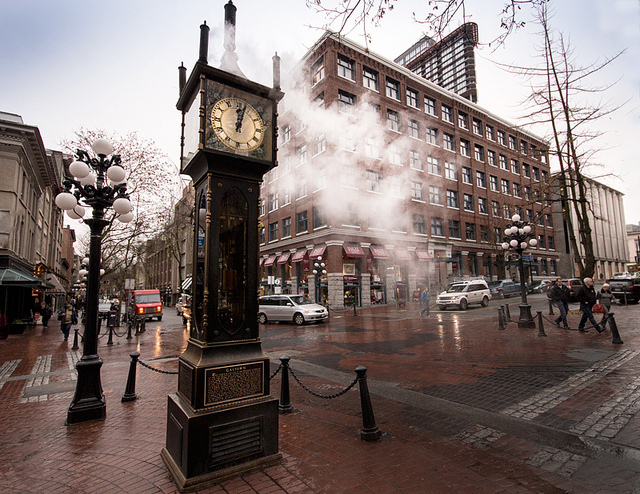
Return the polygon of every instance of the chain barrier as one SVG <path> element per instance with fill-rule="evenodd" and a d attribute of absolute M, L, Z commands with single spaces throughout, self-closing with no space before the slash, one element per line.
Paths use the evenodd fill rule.
<path fill-rule="evenodd" d="M 552 320 L 547 317 L 543 315 L 542 318 L 553 326 L 560 327 L 560 323 L 559 325 L 555 320 Z M 589 320 L 589 326 L 585 326 L 585 329 L 595 329 L 596 327 L 592 325 Z M 605 324 L 607 321 L 606 317 L 598 324 L 600 325 Z M 604 326 L 599 326 L 602 327 Z"/>
<path fill-rule="evenodd" d="M 289 370 L 296 381 L 303 389 L 314 396 L 324 399 L 331 399 L 339 397 L 343 395 L 353 388 L 358 381 L 358 378 L 357 378 L 343 390 L 335 394 L 331 395 L 323 395 L 315 392 L 303 384 L 295 374 L 292 368 L 289 366 Z"/>
<path fill-rule="evenodd" d="M 271 380 L 279 373 L 283 366 L 281 363 L 274 373 L 270 376 L 269 380 Z"/>
<path fill-rule="evenodd" d="M 173 374 L 177 375 L 179 371 L 166 371 L 154 368 L 140 360 L 137 360 L 137 363 L 155 372 L 166 374 Z"/>
<path fill-rule="evenodd" d="M 345 308 L 338 309 L 332 308 L 328 303 L 327 306 L 327 310 L 330 312 L 338 312 L 338 313 L 342 312 L 346 312 L 353 311 L 355 304 L 352 304 L 348 306 Z"/>

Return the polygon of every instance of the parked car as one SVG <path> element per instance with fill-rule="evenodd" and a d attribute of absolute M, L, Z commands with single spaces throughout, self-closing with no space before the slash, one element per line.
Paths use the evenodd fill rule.
<path fill-rule="evenodd" d="M 500 299 L 509 297 L 520 294 L 521 289 L 521 285 L 518 283 L 516 283 L 510 279 L 505 279 L 488 283 L 489 289 L 493 298 L 498 298 Z"/>
<path fill-rule="evenodd" d="M 570 278 L 562 281 L 567 285 L 570 295 L 570 302 L 577 302 L 576 296 L 577 290 L 585 283 L 579 278 Z"/>
<path fill-rule="evenodd" d="M 627 303 L 632 302 L 637 304 L 640 300 L 640 278 L 634 277 L 629 277 L 627 278 L 614 278 L 609 281 L 612 294 L 622 303 Z"/>
<path fill-rule="evenodd" d="M 445 292 L 440 293 L 437 298 L 436 302 L 440 310 L 445 310 L 449 307 L 453 306 L 465 311 L 470 304 L 479 304 L 484 307 L 488 306 L 491 297 L 491 293 L 487 284 L 484 280 L 472 280 L 470 281 L 463 281 L 454 283 L 448 286 Z"/>
<path fill-rule="evenodd" d="M 262 325 L 269 321 L 291 321 L 298 325 L 301 325 L 307 322 L 323 322 L 329 315 L 327 309 L 323 306 L 312 302 L 306 295 L 274 295 L 260 297 L 259 302 L 259 309 L 258 320 Z"/>
<path fill-rule="evenodd" d="M 186 294 L 181 294 L 181 295 L 177 302 L 176 303 L 176 308 L 177 314 L 178 316 L 182 315 L 182 312 L 184 304 L 189 300 L 190 296 Z"/>
<path fill-rule="evenodd" d="M 533 294 L 534 293 L 547 293 L 548 290 L 551 284 L 554 283 L 554 280 L 550 280 L 542 280 L 534 281 L 533 283 L 529 284 L 527 288 L 529 293 Z"/>
<path fill-rule="evenodd" d="M 623 272 L 618 272 L 613 274 L 613 278 L 615 279 L 620 278 L 627 278 L 631 277 L 631 273 L 627 271 Z"/>
<path fill-rule="evenodd" d="M 98 318 L 102 320 L 107 320 L 111 306 L 111 303 L 106 302 L 108 303 L 99 303 L 98 308 Z"/>
<path fill-rule="evenodd" d="M 184 326 L 185 325 L 186 325 L 189 320 L 191 319 L 191 307 L 192 305 L 191 300 L 191 296 L 186 296 L 186 299 L 183 301 L 181 313 Z"/>

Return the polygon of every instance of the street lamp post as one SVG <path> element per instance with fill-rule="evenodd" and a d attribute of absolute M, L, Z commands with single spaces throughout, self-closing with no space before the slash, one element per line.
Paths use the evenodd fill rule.
<path fill-rule="evenodd" d="M 521 288 L 521 295 L 520 314 L 518 322 L 518 326 L 524 328 L 534 328 L 535 324 L 531 312 L 531 307 L 527 301 L 527 290 L 524 273 L 523 251 L 530 246 L 535 248 L 537 241 L 534 237 L 531 226 L 526 222 L 522 221 L 518 214 L 512 215 L 512 223 L 508 225 L 504 233 L 504 241 L 501 246 L 505 251 L 512 250 L 517 253 Z"/>
<path fill-rule="evenodd" d="M 120 156 L 113 154 L 113 148 L 107 140 L 100 138 L 93 142 L 92 147 L 98 158 L 90 157 L 88 153 L 82 150 L 77 151 L 77 160 L 69 164 L 69 170 L 74 178 L 66 178 L 63 183 L 64 191 L 56 196 L 55 203 L 73 219 L 81 219 L 84 215 L 86 206 L 92 207 L 92 217 L 84 220 L 91 230 L 85 314 L 86 320 L 84 336 L 83 355 L 76 365 L 77 373 L 77 384 L 73 400 L 69 408 L 66 423 L 68 425 L 89 420 L 104 419 L 106 415 L 106 404 L 101 384 L 100 373 L 102 362 L 97 353 L 98 339 L 98 305 L 99 299 L 101 244 L 103 229 L 110 223 L 105 217 L 105 209 L 112 207 L 122 223 L 130 222 L 132 218 L 131 204 L 126 193 L 125 172 L 120 163 Z M 80 205 L 81 199 L 85 206 Z"/>
<path fill-rule="evenodd" d="M 316 290 L 315 291 L 315 302 L 317 303 L 321 302 L 321 297 L 320 293 L 321 287 L 321 276 L 326 274 L 327 272 L 325 268 L 325 264 L 322 260 L 322 258 L 320 255 L 314 262 L 314 267 L 313 271 L 315 283 Z"/>

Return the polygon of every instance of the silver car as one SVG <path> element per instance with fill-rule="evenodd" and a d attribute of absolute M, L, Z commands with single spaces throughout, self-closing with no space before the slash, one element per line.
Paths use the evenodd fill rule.
<path fill-rule="evenodd" d="M 261 324 L 265 324 L 269 321 L 293 321 L 296 325 L 301 325 L 307 322 L 321 322 L 328 317 L 328 312 L 326 308 L 313 302 L 305 295 L 272 295 L 260 297 L 259 302 L 259 310 L 258 319 Z"/>

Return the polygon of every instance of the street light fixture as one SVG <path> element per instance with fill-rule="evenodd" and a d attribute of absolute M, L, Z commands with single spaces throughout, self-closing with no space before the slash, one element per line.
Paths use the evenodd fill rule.
<path fill-rule="evenodd" d="M 524 273 L 523 251 L 530 246 L 535 248 L 537 241 L 534 237 L 531 226 L 527 222 L 521 221 L 520 215 L 514 214 L 511 219 L 512 223 L 508 225 L 504 232 L 504 241 L 501 247 L 506 251 L 511 250 L 515 251 L 518 257 L 518 263 L 521 287 L 521 295 L 520 314 L 518 322 L 518 326 L 524 328 L 534 328 L 535 324 L 531 312 L 531 307 L 527 301 L 527 290 Z"/>
<path fill-rule="evenodd" d="M 77 373 L 77 383 L 74 398 L 69 408 L 66 423 L 68 425 L 89 420 L 104 419 L 106 415 L 106 404 L 100 378 L 100 370 L 102 362 L 97 353 L 98 339 L 98 310 L 100 275 L 101 242 L 102 232 L 109 222 L 104 216 L 105 210 L 112 206 L 122 222 L 132 221 L 132 207 L 126 192 L 125 174 L 119 155 L 113 154 L 114 149 L 108 140 L 100 138 L 93 141 L 92 148 L 97 157 L 90 157 L 86 151 L 78 150 L 76 154 L 78 159 L 70 164 L 69 169 L 74 178 L 66 178 L 63 182 L 64 191 L 56 196 L 55 203 L 71 217 L 82 217 L 86 206 L 92 207 L 92 217 L 84 220 L 91 232 L 89 257 L 83 259 L 88 265 L 88 273 L 85 314 L 86 320 L 84 336 L 83 355 L 76 365 Z M 83 200 L 84 206 L 80 205 Z"/>
<path fill-rule="evenodd" d="M 315 292 L 315 302 L 318 303 L 321 301 L 320 291 L 321 285 L 321 276 L 328 274 L 325 268 L 325 264 L 322 260 L 322 258 L 320 255 L 315 262 L 314 260 L 314 268 L 312 272 L 314 274 L 315 284 L 316 289 Z"/>

